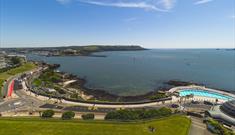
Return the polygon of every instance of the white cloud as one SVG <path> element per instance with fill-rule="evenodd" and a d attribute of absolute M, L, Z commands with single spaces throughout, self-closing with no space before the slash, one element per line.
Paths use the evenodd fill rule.
<path fill-rule="evenodd" d="M 214 0 L 199 0 L 194 3 L 196 5 L 202 4 L 205 4 Z"/>
<path fill-rule="evenodd" d="M 140 9 L 158 11 L 163 12 L 167 12 L 171 10 L 174 7 L 177 0 L 55 0 L 61 4 L 67 4 L 73 1 L 77 1 L 83 3 L 95 5 L 102 6 L 114 7 L 121 8 L 136 8 Z M 212 0 L 196 0 L 196 2 L 194 2 L 195 5 L 204 4 L 214 1 Z"/>
<path fill-rule="evenodd" d="M 173 8 L 176 1 L 177 0 L 160 0 L 159 3 L 162 4 L 165 9 L 169 10 Z"/>
<path fill-rule="evenodd" d="M 117 7 L 122 8 L 136 8 L 148 10 L 152 10 L 157 11 L 166 12 L 172 8 L 175 0 L 131 0 L 133 1 L 129 0 L 108 0 L 77 0 L 84 3 L 96 5 L 103 6 Z"/>

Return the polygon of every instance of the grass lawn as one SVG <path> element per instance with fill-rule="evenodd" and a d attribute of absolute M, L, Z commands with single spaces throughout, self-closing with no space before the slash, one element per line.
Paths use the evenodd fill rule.
<path fill-rule="evenodd" d="M 24 72 L 28 71 L 36 67 L 37 66 L 32 63 L 28 62 L 29 63 L 24 64 L 19 67 L 11 69 L 10 70 L 6 72 L 0 73 L 0 87 L 1 87 L 4 81 L 5 80 L 14 75 Z"/>
<path fill-rule="evenodd" d="M 120 122 L 98 121 L 87 121 L 75 120 L 67 121 L 52 119 L 48 120 L 44 120 L 37 118 L 0 118 L 0 134 L 3 135 L 187 135 L 191 123 L 189 119 L 183 116 L 173 116 L 161 119 L 142 122 L 128 123 Z M 149 126 L 155 127 L 156 131 L 154 132 L 149 132 Z"/>
<path fill-rule="evenodd" d="M 0 73 L 0 82 L 4 81 L 5 80 L 11 76 L 16 75 L 16 74 L 24 72 L 32 69 L 36 67 L 37 66 L 32 63 L 27 63 L 19 67 L 11 69 L 10 70 L 6 72 Z"/>

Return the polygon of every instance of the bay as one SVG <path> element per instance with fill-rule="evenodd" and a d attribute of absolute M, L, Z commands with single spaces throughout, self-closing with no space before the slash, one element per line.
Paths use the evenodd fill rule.
<path fill-rule="evenodd" d="M 86 87 L 106 90 L 111 93 L 125 96 L 145 94 L 158 88 L 165 86 L 164 82 L 171 80 L 190 81 L 206 85 L 208 87 L 231 91 L 235 91 L 235 51 L 208 49 L 150 49 L 152 50 L 138 51 L 122 51 L 104 52 L 94 53 L 97 55 L 105 55 L 108 57 L 105 57 L 70 56 L 49 57 L 34 55 L 28 55 L 29 60 L 41 60 L 50 63 L 62 65 L 59 69 L 60 71 L 72 73 L 81 77 L 85 77 L 88 81 Z"/>

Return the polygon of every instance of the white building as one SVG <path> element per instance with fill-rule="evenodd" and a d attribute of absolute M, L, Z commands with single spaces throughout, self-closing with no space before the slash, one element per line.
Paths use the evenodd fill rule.
<path fill-rule="evenodd" d="M 4 55 L 0 53 L 0 69 L 7 67 L 7 63 L 6 63 Z"/>

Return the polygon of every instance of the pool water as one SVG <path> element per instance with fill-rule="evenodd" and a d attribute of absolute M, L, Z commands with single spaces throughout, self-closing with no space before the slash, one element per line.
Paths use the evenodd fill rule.
<path fill-rule="evenodd" d="M 198 90 L 190 89 L 186 89 L 184 90 L 183 90 L 179 92 L 180 96 L 184 96 L 194 94 L 192 95 L 198 96 L 202 96 L 211 98 L 215 98 L 225 100 L 229 100 L 233 99 L 233 97 L 220 94 L 220 93 L 206 91 L 204 90 Z"/>

